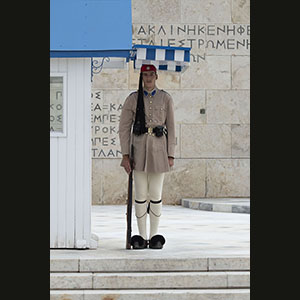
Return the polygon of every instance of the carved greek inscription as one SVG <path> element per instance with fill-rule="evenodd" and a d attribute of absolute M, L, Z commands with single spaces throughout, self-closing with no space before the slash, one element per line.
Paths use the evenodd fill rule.
<path fill-rule="evenodd" d="M 63 78 L 61 77 L 54 77 L 54 76 L 50 78 L 50 132 L 62 132 L 63 130 Z"/>
<path fill-rule="evenodd" d="M 120 104 L 109 102 L 105 102 L 103 98 L 103 90 L 92 90 L 91 101 L 91 123 L 92 137 L 91 144 L 92 158 L 118 158 L 122 157 L 122 152 L 121 154 L 118 136 L 118 129 L 122 107 L 122 104 Z"/>
<path fill-rule="evenodd" d="M 137 44 L 165 46 L 182 47 L 191 47 L 191 62 L 197 63 L 201 59 L 205 60 L 205 55 L 209 55 L 213 54 L 220 55 L 233 55 L 250 54 L 250 24 L 155 24 L 134 24 L 133 29 L 133 43 Z"/>

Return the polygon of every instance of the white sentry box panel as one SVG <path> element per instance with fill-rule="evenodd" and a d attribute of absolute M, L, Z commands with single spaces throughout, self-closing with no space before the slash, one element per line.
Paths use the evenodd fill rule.
<path fill-rule="evenodd" d="M 63 74 L 66 81 L 65 90 L 64 110 L 65 126 L 63 134 L 59 135 L 50 133 L 50 248 L 96 248 L 96 243 L 91 237 L 91 157 L 90 153 L 91 135 L 90 115 L 91 75 L 91 58 L 50 58 L 50 75 Z"/>

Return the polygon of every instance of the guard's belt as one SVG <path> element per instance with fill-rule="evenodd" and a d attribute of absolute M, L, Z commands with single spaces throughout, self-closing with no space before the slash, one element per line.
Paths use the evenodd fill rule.
<path fill-rule="evenodd" d="M 167 135 L 167 131 L 166 127 L 162 126 L 157 126 L 153 128 L 151 127 L 146 127 L 145 130 L 144 134 L 145 133 L 151 135 L 155 135 L 155 136 L 160 137 L 164 134 Z"/>

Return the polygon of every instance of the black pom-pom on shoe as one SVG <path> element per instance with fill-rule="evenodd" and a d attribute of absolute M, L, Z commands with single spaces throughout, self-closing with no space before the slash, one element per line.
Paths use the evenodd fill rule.
<path fill-rule="evenodd" d="M 135 236 L 131 237 L 131 241 L 130 242 L 134 250 L 135 249 L 143 249 L 147 248 L 147 240 L 145 240 L 142 236 L 138 235 L 133 235 Z"/>
<path fill-rule="evenodd" d="M 149 242 L 149 248 L 154 249 L 162 249 L 164 244 L 165 244 L 165 238 L 161 235 L 156 235 L 152 237 Z"/>

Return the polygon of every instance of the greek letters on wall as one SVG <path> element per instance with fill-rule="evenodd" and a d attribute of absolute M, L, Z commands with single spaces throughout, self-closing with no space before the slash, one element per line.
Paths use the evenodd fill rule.
<path fill-rule="evenodd" d="M 161 46 L 184 47 L 191 47 L 191 62 L 199 62 L 200 59 L 205 60 L 205 55 L 229 55 L 233 54 L 238 55 L 250 55 L 250 24 L 154 24 L 135 24 L 133 27 L 133 44 L 156 45 Z"/>
<path fill-rule="evenodd" d="M 53 76 L 54 77 L 50 77 L 50 132 L 63 132 L 63 77 L 59 77 Z"/>
<path fill-rule="evenodd" d="M 119 123 L 122 106 L 122 104 L 118 104 L 114 102 L 104 101 L 103 91 L 98 89 L 92 89 L 91 102 L 91 116 L 92 144 L 91 149 L 92 158 L 118 158 L 122 157 L 118 137 L 118 133 Z"/>

